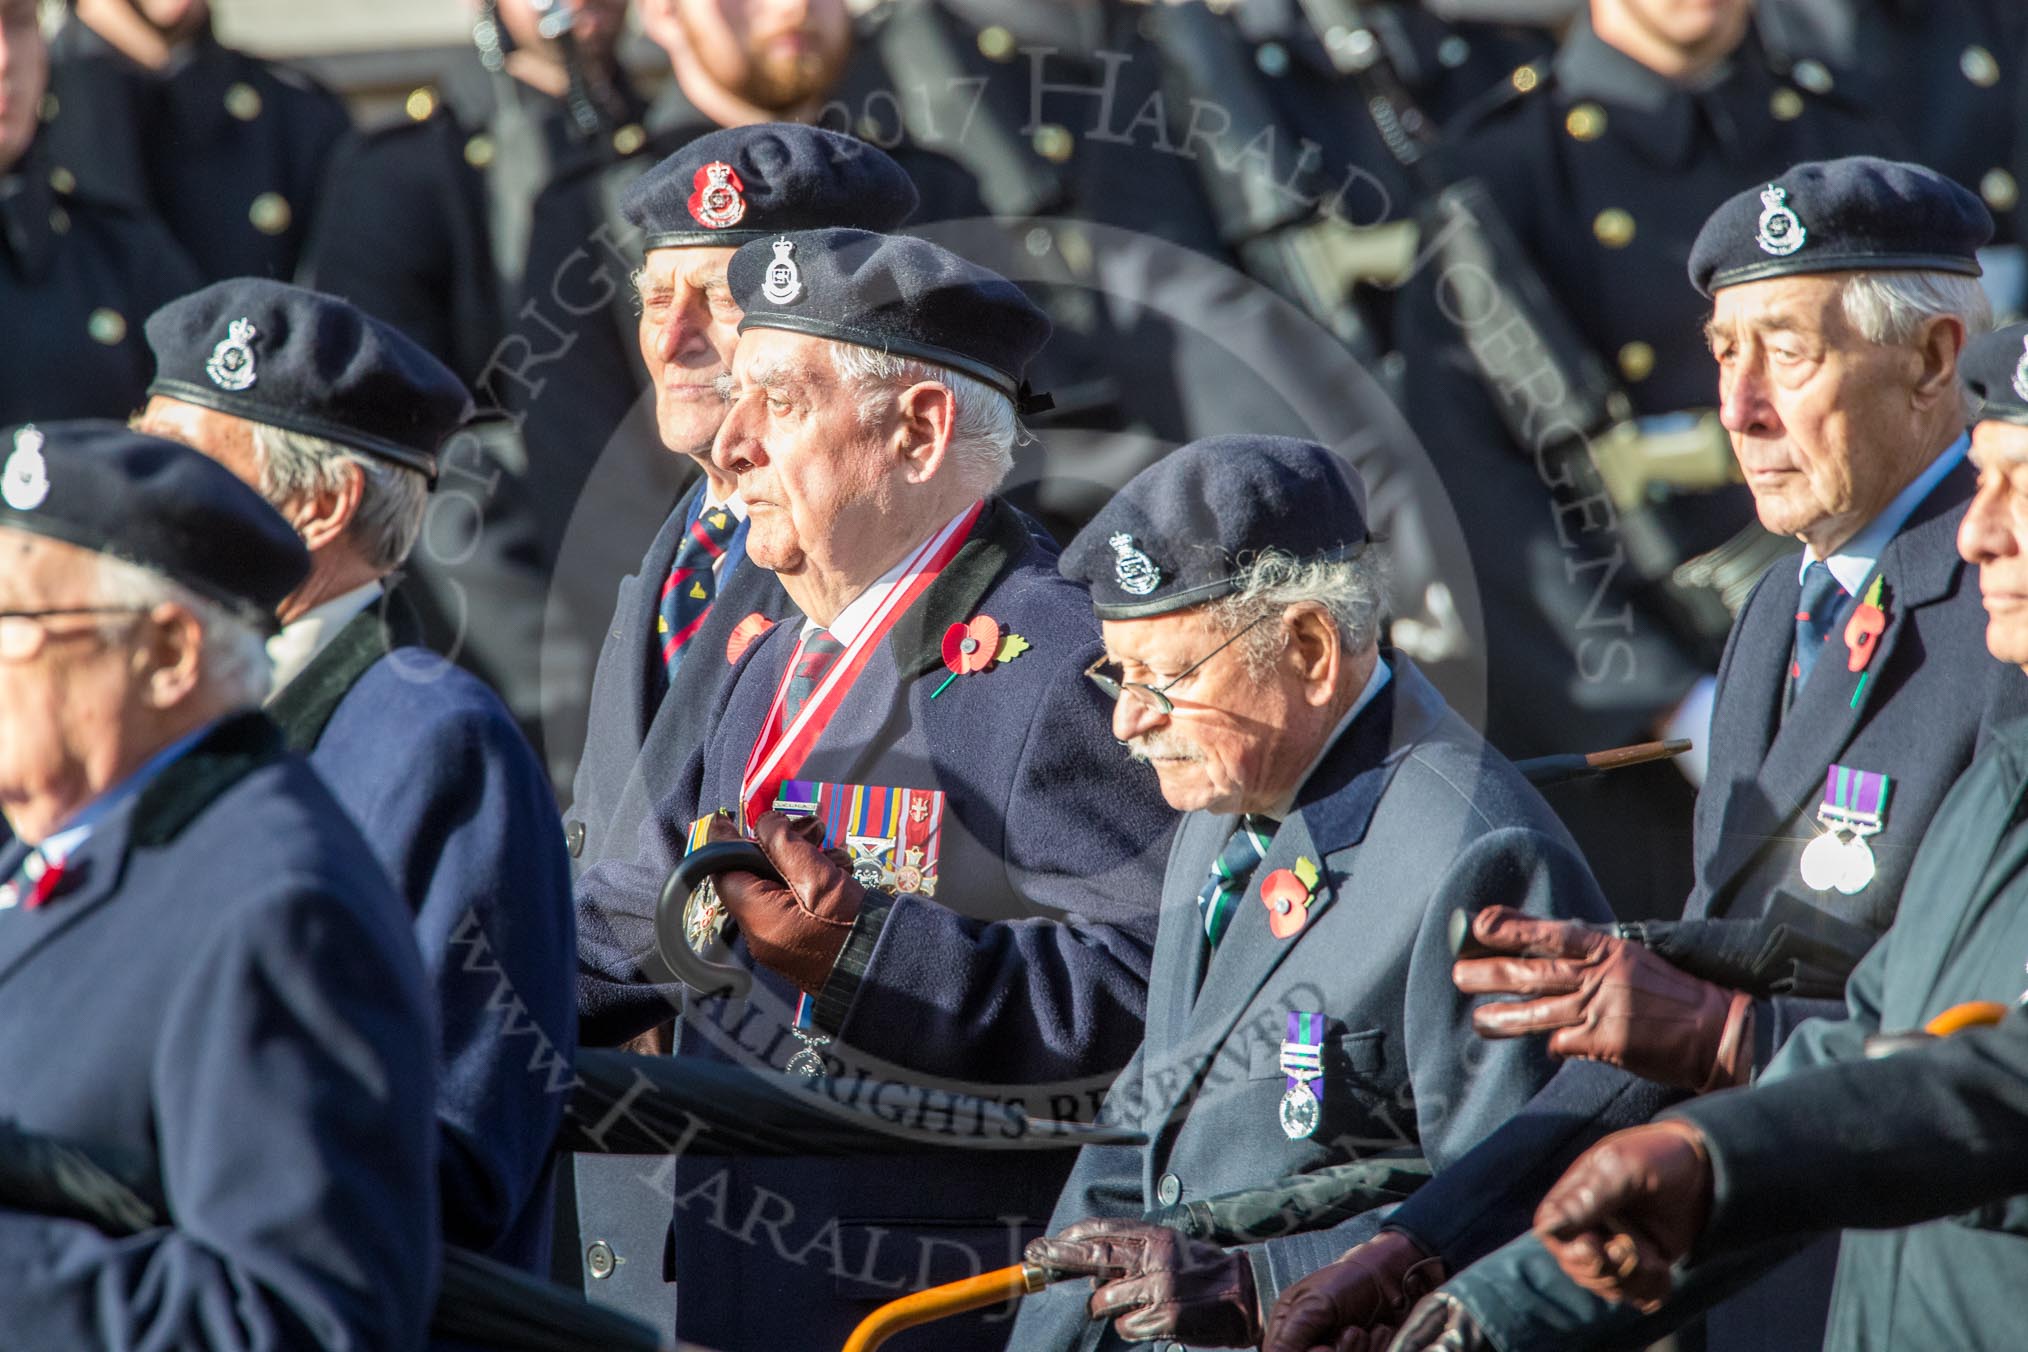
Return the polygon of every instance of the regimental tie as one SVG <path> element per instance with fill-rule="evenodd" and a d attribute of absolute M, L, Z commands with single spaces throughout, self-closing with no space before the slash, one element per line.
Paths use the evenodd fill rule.
<path fill-rule="evenodd" d="M 715 591 L 714 561 L 721 557 L 740 522 L 732 511 L 722 506 L 705 510 L 691 525 L 676 555 L 660 596 L 658 607 L 658 639 L 666 672 L 672 682 L 681 662 L 683 649 L 705 623 Z"/>
<path fill-rule="evenodd" d="M 1811 561 L 1805 572 L 1795 624 L 1794 648 L 1785 704 L 1792 703 L 1807 681 L 1831 636 L 1840 627 L 1851 604 L 1851 598 L 1823 561 Z"/>
<path fill-rule="evenodd" d="M 51 864 L 39 849 L 31 849 L 9 880 L 0 886 L 0 913 L 16 910 L 35 910 L 52 895 L 63 880 L 65 869 L 62 863 Z"/>
<path fill-rule="evenodd" d="M 805 637 L 784 697 L 783 714 L 784 726 L 792 723 L 825 675 L 844 651 L 844 646 L 826 629 L 816 628 Z"/>
<path fill-rule="evenodd" d="M 1229 926 L 1231 917 L 1253 874 L 1266 855 L 1278 824 L 1270 817 L 1244 815 L 1211 868 L 1211 875 L 1197 897 L 1207 939 L 1214 950 Z"/>

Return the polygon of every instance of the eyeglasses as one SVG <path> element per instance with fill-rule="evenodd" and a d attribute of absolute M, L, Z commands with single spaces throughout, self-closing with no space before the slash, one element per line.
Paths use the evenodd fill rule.
<path fill-rule="evenodd" d="M 33 658 L 43 647 L 50 634 L 45 622 L 50 619 L 77 616 L 136 615 L 148 613 L 143 607 L 56 607 L 42 610 L 0 611 L 0 663 L 21 663 Z"/>
<path fill-rule="evenodd" d="M 1117 674 L 1117 667 L 1102 656 L 1082 673 L 1115 702 L 1129 694 L 1165 716 L 1174 713 L 1173 702 L 1166 693 L 1267 618 L 1262 615 L 1235 632 L 1211 651 L 1160 687 L 1121 680 Z"/>

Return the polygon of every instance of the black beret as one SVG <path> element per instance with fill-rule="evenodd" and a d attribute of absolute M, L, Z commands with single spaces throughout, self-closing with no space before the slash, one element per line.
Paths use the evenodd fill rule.
<path fill-rule="evenodd" d="M 2028 425 L 2028 323 L 2017 323 L 1971 339 L 1960 358 L 1960 372 L 1965 385 L 1983 404 L 1977 418 Z"/>
<path fill-rule="evenodd" d="M 471 401 L 462 380 L 411 338 L 341 299 L 263 278 L 224 279 L 166 304 L 145 321 L 146 338 L 156 360 L 156 374 L 147 392 L 328 440 L 434 476 L 438 447 L 471 415 Z"/>
<path fill-rule="evenodd" d="M 784 329 L 930 361 L 972 375 L 1008 395 L 1029 412 L 1034 406 L 1022 380 L 1023 369 L 1050 335 L 1050 320 L 1013 282 L 924 239 L 836 228 L 777 236 L 745 244 L 728 265 L 728 284 L 743 313 L 740 333 L 756 327 Z"/>
<path fill-rule="evenodd" d="M 101 419 L 25 425 L 0 435 L 0 528 L 34 533 L 130 562 L 168 577 L 270 632 L 275 628 L 275 609 L 310 573 L 307 549 L 286 519 L 231 472 L 196 450 Z"/>
<path fill-rule="evenodd" d="M 855 138 L 808 125 L 771 123 L 721 129 L 695 139 L 632 182 L 621 199 L 622 214 L 646 234 L 645 248 L 708 246 L 736 247 L 774 233 L 844 225 L 885 232 L 900 226 L 916 209 L 919 194 L 907 173 L 884 151 Z"/>
<path fill-rule="evenodd" d="M 1993 236 L 1993 220 L 1980 199 L 1947 177 L 1920 165 L 1860 156 L 1796 165 L 1778 179 L 1737 194 L 1714 211 L 1699 232 L 1690 254 L 1689 275 L 1699 292 L 1709 297 L 1718 288 L 1780 276 L 1855 270 L 1916 269 L 1980 275 L 1977 251 Z"/>
<path fill-rule="evenodd" d="M 1061 574 L 1089 586 L 1097 616 L 1103 620 L 1133 619 L 1170 613 L 1220 599 L 1237 589 L 1239 571 L 1271 548 L 1305 563 L 1355 558 L 1368 544 L 1364 488 L 1356 473 L 1325 447 L 1306 440 L 1262 435 L 1222 435 L 1194 441 L 1175 450 L 1131 479 L 1074 538 L 1059 560 Z"/>

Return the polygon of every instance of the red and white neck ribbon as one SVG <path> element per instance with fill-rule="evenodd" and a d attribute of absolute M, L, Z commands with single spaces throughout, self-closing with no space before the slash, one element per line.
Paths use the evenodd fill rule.
<path fill-rule="evenodd" d="M 782 715 L 787 692 L 804 652 L 801 640 L 786 667 L 743 772 L 741 786 L 742 828 L 750 831 L 755 820 L 771 807 L 781 782 L 796 776 L 871 654 L 902 614 L 920 598 L 962 546 L 983 508 L 983 500 L 946 525 L 916 549 L 902 564 L 898 580 L 888 589 L 865 624 L 813 690 L 794 721 L 785 728 Z"/>

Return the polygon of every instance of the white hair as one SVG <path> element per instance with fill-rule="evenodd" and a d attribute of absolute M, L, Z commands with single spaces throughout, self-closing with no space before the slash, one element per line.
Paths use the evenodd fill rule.
<path fill-rule="evenodd" d="M 428 504 L 429 483 L 421 472 L 361 453 L 325 438 L 257 422 L 251 425 L 261 494 L 277 508 L 286 508 L 290 503 L 342 490 L 353 469 L 362 475 L 361 500 L 349 532 L 368 567 L 381 575 L 395 570 L 407 559 L 422 531 Z"/>
<path fill-rule="evenodd" d="M 1024 436 L 1012 401 L 1005 394 L 972 376 L 936 364 L 854 344 L 827 343 L 835 375 L 858 395 L 861 424 L 873 424 L 886 413 L 896 390 L 919 383 L 938 383 L 952 391 L 955 415 L 949 450 L 958 481 L 976 498 L 995 492 L 1013 467 L 1012 447 Z"/>
<path fill-rule="evenodd" d="M 146 613 L 163 604 L 176 604 L 196 616 L 203 634 L 200 662 L 202 684 L 211 694 L 233 709 L 259 707 L 271 692 L 273 672 L 263 633 L 250 621 L 161 574 L 117 558 L 98 555 L 97 602 L 103 606 Z M 117 620 L 109 616 L 102 628 L 109 638 L 117 638 Z"/>
<path fill-rule="evenodd" d="M 1913 342 L 1927 323 L 1938 318 L 1955 318 L 1964 326 L 1966 342 L 1993 328 L 1991 300 L 1976 277 L 1930 270 L 1855 271 L 1846 277 L 1840 299 L 1845 319 L 1868 342 L 1885 345 L 1904 345 Z M 1965 419 L 1970 422 L 1977 413 L 1976 401 L 1967 389 L 1962 395 Z"/>
<path fill-rule="evenodd" d="M 1301 561 L 1278 549 L 1264 550 L 1242 566 L 1237 591 L 1208 605 L 1209 618 L 1227 635 L 1255 625 L 1238 644 L 1248 671 L 1257 679 L 1264 677 L 1286 646 L 1287 632 L 1283 626 L 1256 622 L 1282 614 L 1290 606 L 1308 604 L 1322 609 L 1333 623 L 1342 650 L 1356 655 L 1377 645 L 1385 616 L 1386 568 L 1380 551 L 1370 544 L 1351 559 Z"/>

